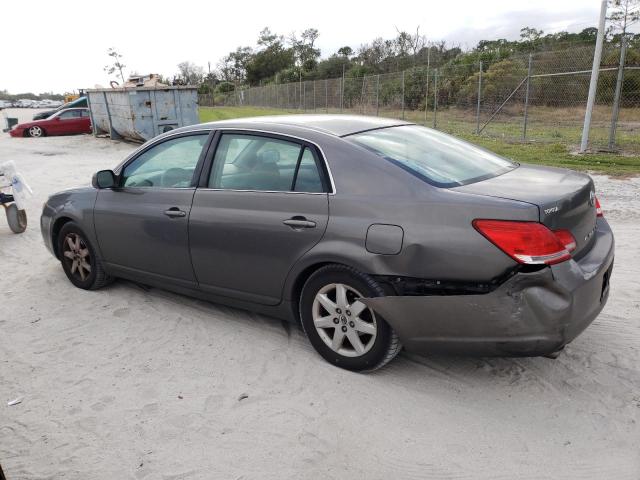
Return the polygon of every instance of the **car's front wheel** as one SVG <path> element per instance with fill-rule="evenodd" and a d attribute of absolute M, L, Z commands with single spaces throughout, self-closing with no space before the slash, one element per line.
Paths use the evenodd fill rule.
<path fill-rule="evenodd" d="M 75 222 L 68 222 L 62 227 L 58 236 L 58 251 L 63 269 L 68 278 L 76 287 L 88 290 L 94 290 L 102 287 L 111 282 L 111 279 L 104 270 L 101 260 L 98 256 L 96 251 L 83 232 Z"/>
<path fill-rule="evenodd" d="M 36 125 L 31 127 L 27 130 L 27 133 L 29 137 L 41 137 L 45 135 L 44 131 L 41 127 Z"/>
<path fill-rule="evenodd" d="M 312 345 L 323 358 L 331 363 L 346 369 L 356 371 L 370 371 L 380 368 L 393 359 L 400 352 L 401 344 L 396 334 L 386 321 L 358 299 L 384 295 L 383 289 L 370 277 L 352 268 L 341 265 L 327 265 L 314 272 L 305 283 L 301 294 L 299 307 L 302 326 Z"/>

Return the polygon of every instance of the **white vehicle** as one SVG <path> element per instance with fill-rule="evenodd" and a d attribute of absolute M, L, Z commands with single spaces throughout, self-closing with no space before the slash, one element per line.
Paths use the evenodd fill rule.
<path fill-rule="evenodd" d="M 14 106 L 18 107 L 19 108 L 32 108 L 35 103 L 35 101 L 30 99 L 20 99 L 15 102 L 14 101 Z"/>

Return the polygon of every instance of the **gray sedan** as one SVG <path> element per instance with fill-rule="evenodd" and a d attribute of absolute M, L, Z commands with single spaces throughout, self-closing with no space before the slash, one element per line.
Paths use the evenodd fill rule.
<path fill-rule="evenodd" d="M 590 177 L 573 171 L 517 164 L 483 149 L 434 130 L 396 120 L 350 116 L 302 115 L 255 118 L 195 125 L 172 131 L 145 143 L 113 170 L 103 170 L 94 175 L 92 186 L 64 191 L 49 197 L 40 220 L 44 242 L 60 262 L 69 280 L 80 289 L 97 289 L 119 277 L 300 323 L 313 346 L 325 360 L 349 370 L 373 370 L 389 362 L 401 349 L 424 353 L 441 351 L 485 355 L 554 355 L 586 328 L 600 312 L 607 300 L 614 253 L 613 235 L 601 211 Z"/>

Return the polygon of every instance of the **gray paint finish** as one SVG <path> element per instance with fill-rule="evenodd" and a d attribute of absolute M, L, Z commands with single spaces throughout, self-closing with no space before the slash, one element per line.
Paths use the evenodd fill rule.
<path fill-rule="evenodd" d="M 389 255 L 395 255 L 401 252 L 402 248 L 404 232 L 402 227 L 396 225 L 374 224 L 368 227 L 365 243 L 366 250 L 371 253 Z"/>
<path fill-rule="evenodd" d="M 455 296 L 426 295 L 398 296 L 389 287 L 387 296 L 365 301 L 386 318 L 409 348 L 426 352 L 438 344 L 463 345 L 474 351 L 485 349 L 486 353 L 545 353 L 569 341 L 595 317 L 604 304 L 597 293 L 613 261 L 613 237 L 604 218 L 596 220 L 594 207 L 588 204 L 593 185 L 589 176 L 569 171 L 523 165 L 499 177 L 455 188 L 437 188 L 340 136 L 364 130 L 391 127 L 400 122 L 373 118 L 313 115 L 236 120 L 189 126 L 152 139 L 114 168 L 116 174 L 146 148 L 177 135 L 193 132 L 250 131 L 277 134 L 316 145 L 331 177 L 331 193 L 319 194 L 217 190 L 198 187 L 213 158 L 215 140 L 202 156 L 195 172 L 203 172 L 190 189 L 76 189 L 51 196 L 44 207 L 41 224 L 45 244 L 55 252 L 54 236 L 62 221 L 76 220 L 106 262 L 109 273 L 194 296 L 297 321 L 298 288 L 311 271 L 328 263 L 344 264 L 377 278 L 395 277 L 465 285 Z M 568 228 L 580 236 L 591 229 L 596 233 L 584 241 L 578 238 L 578 254 L 571 260 L 532 273 L 521 272 L 517 263 L 472 228 L 474 218 L 542 222 L 552 228 Z M 315 223 L 315 228 L 295 229 L 282 222 L 299 216 Z M 493 284 L 491 292 L 481 295 L 465 294 L 464 287 Z M 185 211 L 185 217 L 168 218 L 162 212 L 174 207 Z M 547 205 L 559 205 L 555 215 L 543 213 Z"/>

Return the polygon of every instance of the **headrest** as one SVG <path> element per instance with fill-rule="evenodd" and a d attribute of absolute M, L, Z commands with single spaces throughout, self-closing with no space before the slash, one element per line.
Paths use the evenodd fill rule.
<path fill-rule="evenodd" d="M 276 164 L 280 159 L 280 154 L 278 150 L 272 149 L 261 151 L 258 155 L 258 159 L 259 163 L 264 164 Z"/>

